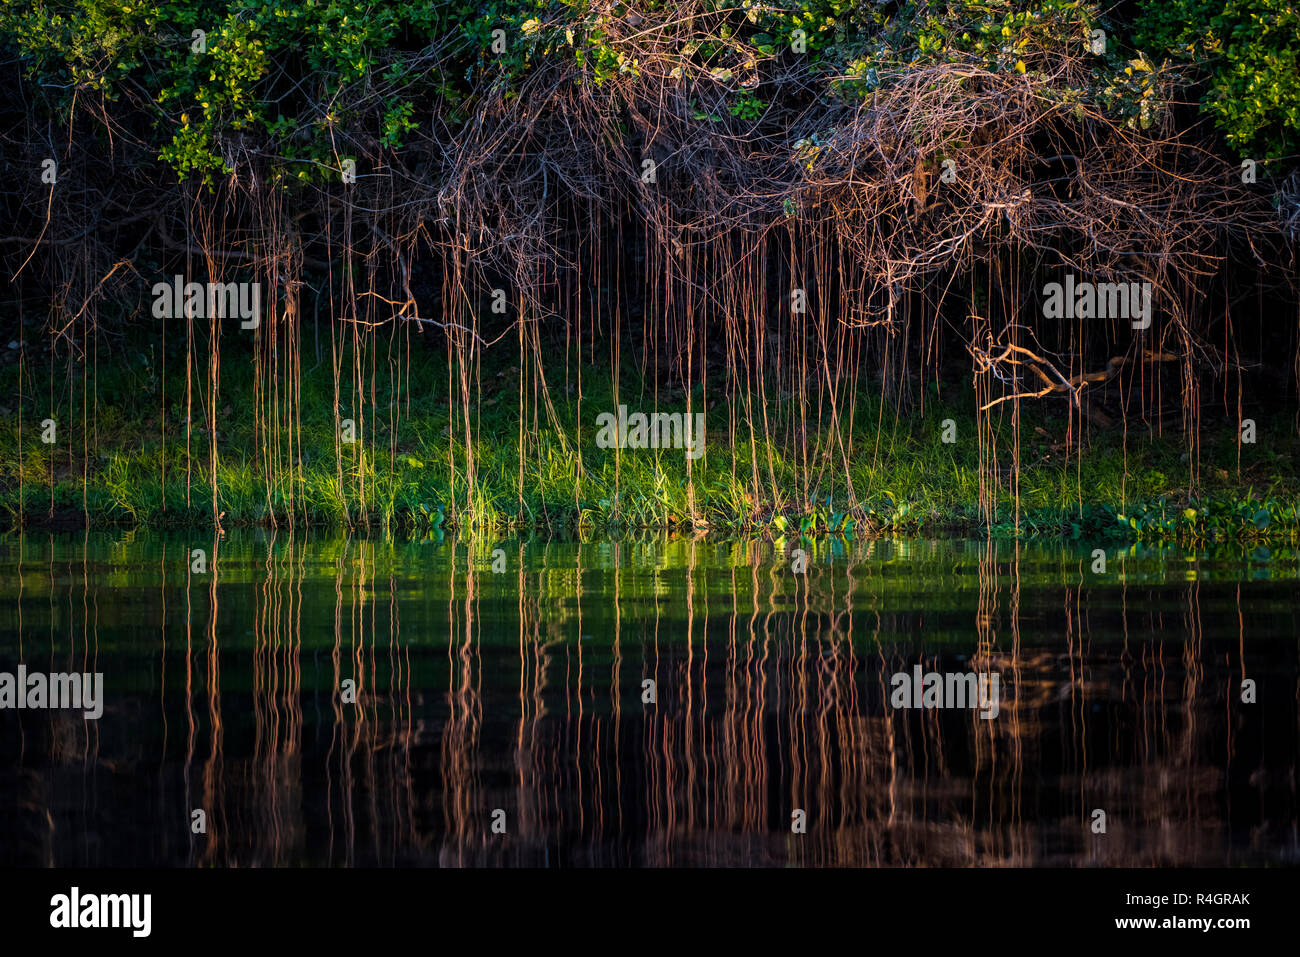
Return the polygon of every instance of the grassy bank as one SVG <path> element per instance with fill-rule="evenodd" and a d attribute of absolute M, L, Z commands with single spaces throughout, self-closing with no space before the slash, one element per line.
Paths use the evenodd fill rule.
<path fill-rule="evenodd" d="M 1193 540 L 1236 538 L 1296 541 L 1300 523 L 1295 472 L 1296 441 L 1259 421 L 1257 442 L 1239 446 L 1234 425 L 1203 425 L 1196 464 L 1177 430 L 1158 431 L 1138 421 L 1114 430 L 1074 426 L 1073 447 L 1067 446 L 1065 403 L 1026 404 L 1019 426 L 1019 458 L 1010 414 L 991 425 L 996 511 L 982 511 L 975 405 L 961 384 L 924 389 L 905 416 L 865 388 L 838 412 L 838 435 L 826 409 L 798 409 L 788 396 L 772 396 L 765 411 L 754 403 L 750 416 L 769 430 L 751 437 L 742 404 L 697 387 L 690 407 L 706 410 L 707 452 L 692 463 L 682 450 L 598 448 L 596 417 L 623 404 L 633 410 L 686 411 L 686 395 L 645 385 L 624 370 L 616 402 L 612 376 L 587 368 L 549 369 L 547 409 L 525 390 L 521 407 L 518 369 L 484 366 L 479 401 L 469 405 L 471 442 L 464 441 L 465 408 L 452 401 L 446 366 L 434 360 L 411 363 L 396 382 L 363 383 L 364 405 L 343 398 L 336 416 L 333 372 L 328 363 L 303 368 L 296 403 L 273 430 L 275 383 L 260 383 L 227 360 L 214 405 L 195 383 L 187 394 L 185 364 L 154 365 L 150 351 L 108 366 L 92 381 L 83 369 L 22 374 L 24 401 L 18 404 L 19 366 L 13 350 L 3 370 L 6 405 L 0 428 L 0 505 L 8 524 L 117 523 L 165 526 L 262 524 L 359 524 L 465 527 L 701 527 L 772 534 L 819 533 L 975 532 Z M 351 418 L 357 441 L 343 442 L 339 421 Z M 53 445 L 41 441 L 45 419 L 56 421 Z"/>

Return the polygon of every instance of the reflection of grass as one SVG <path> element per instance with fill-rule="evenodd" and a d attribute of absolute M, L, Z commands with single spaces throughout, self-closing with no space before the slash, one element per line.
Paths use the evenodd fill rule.
<path fill-rule="evenodd" d="M 693 463 L 689 481 L 684 452 L 624 449 L 619 456 L 595 445 L 595 415 L 615 408 L 610 381 L 584 369 L 582 408 L 560 374 L 550 376 L 559 429 L 529 409 L 521 464 L 515 369 L 485 372 L 482 399 L 472 411 L 476 486 L 468 488 L 462 415 L 447 408 L 445 367 L 430 361 L 410 367 L 409 399 L 383 388 L 380 412 L 366 407 L 361 443 L 344 446 L 336 459 L 331 373 L 326 365 L 302 379 L 301 430 L 293 442 L 282 432 L 279 469 L 269 469 L 253 424 L 251 384 L 236 384 L 231 365 L 225 365 L 217 421 L 217 501 L 225 525 L 288 520 L 338 525 L 364 516 L 373 523 L 436 527 L 639 528 L 705 524 L 716 530 L 763 531 L 771 535 L 907 533 L 927 530 L 968 531 L 980 528 L 978 466 L 971 405 L 928 398 L 924 416 L 899 418 L 873 398 L 859 397 L 852 441 L 839 442 L 828 427 L 808 429 L 806 454 L 791 420 L 798 407 L 787 395 L 767 410 L 774 442 L 751 441 L 747 428 L 728 434 L 727 420 L 740 414 L 710 395 L 708 455 Z M 1030 406 L 1022 416 L 1018 520 L 1009 488 L 1011 435 L 998 435 L 1004 472 L 993 533 L 1173 540 L 1251 539 L 1292 540 L 1300 524 L 1293 467 L 1294 441 L 1261 434 L 1257 445 L 1243 447 L 1239 478 L 1235 437 L 1227 428 L 1201 436 L 1199 488 L 1193 496 L 1184 445 L 1177 435 L 1156 440 L 1092 430 L 1082 457 L 1059 446 L 1058 406 Z M 202 431 L 199 399 L 187 452 L 181 382 L 167 381 L 168 410 L 160 417 L 159 377 L 100 371 L 97 428 L 79 429 L 81 397 L 54 410 L 24 406 L 21 447 L 14 414 L 0 423 L 0 506 L 13 518 L 20 508 L 19 479 L 27 521 L 39 523 L 49 514 L 88 511 L 95 522 L 125 521 L 150 525 L 212 524 L 208 436 Z M 621 402 L 648 411 L 654 403 L 624 371 Z M 63 424 L 55 447 L 40 443 L 39 420 L 51 414 Z M 958 442 L 941 442 L 942 420 L 958 422 Z M 685 411 L 680 391 L 658 405 L 659 411 Z"/>

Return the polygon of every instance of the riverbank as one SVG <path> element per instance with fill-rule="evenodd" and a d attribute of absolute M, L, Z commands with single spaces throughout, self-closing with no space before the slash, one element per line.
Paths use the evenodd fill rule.
<path fill-rule="evenodd" d="M 226 365 L 215 404 L 181 373 L 153 367 L 147 357 L 138 364 L 117 363 L 94 382 L 59 376 L 54 398 L 26 372 L 21 404 L 16 362 L 2 369 L 6 400 L 0 430 L 0 512 L 8 526 L 40 527 L 121 524 L 154 527 L 259 525 L 379 525 L 454 529 L 693 528 L 772 535 L 936 533 L 1087 537 L 1174 541 L 1300 541 L 1296 442 L 1285 422 L 1260 417 L 1254 443 L 1239 444 L 1235 423 L 1203 421 L 1195 462 L 1179 430 L 1131 420 L 1127 428 L 1070 427 L 1064 403 L 1023 405 L 1018 458 L 1011 415 L 992 424 L 985 447 L 999 450 L 983 492 L 997 503 L 982 510 L 975 404 L 962 386 L 928 387 L 905 415 L 859 387 L 857 402 L 836 409 L 800 407 L 789 395 L 749 404 L 751 418 L 769 432 L 750 431 L 743 403 L 699 387 L 689 400 L 692 414 L 705 410 L 706 439 L 696 460 L 683 448 L 603 448 L 599 416 L 624 407 L 686 415 L 686 395 L 622 378 L 616 401 L 612 378 L 587 368 L 549 371 L 547 405 L 520 388 L 518 368 L 484 369 L 476 402 L 450 402 L 447 369 L 434 362 L 411 364 L 397 381 L 363 389 L 364 404 L 343 388 L 336 415 L 333 371 L 326 365 L 301 371 L 291 405 L 278 396 L 277 387 Z"/>

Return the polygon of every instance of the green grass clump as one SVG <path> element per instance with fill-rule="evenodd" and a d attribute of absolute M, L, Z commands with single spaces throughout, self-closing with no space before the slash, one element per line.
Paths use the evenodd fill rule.
<path fill-rule="evenodd" d="M 369 405 L 341 399 L 338 417 L 359 421 L 358 443 L 338 445 L 332 372 L 326 364 L 302 373 L 299 426 L 280 430 L 270 451 L 255 425 L 253 379 L 225 360 L 214 437 L 202 429 L 204 398 L 191 401 L 192 426 L 187 435 L 184 377 L 123 363 L 101 372 L 93 403 L 68 393 L 50 410 L 34 399 L 23 403 L 21 435 L 17 415 L 0 417 L 0 508 L 11 523 L 42 524 L 54 519 L 155 526 L 209 526 L 214 522 L 212 444 L 216 441 L 216 510 L 222 524 L 400 525 L 421 528 L 637 528 L 694 526 L 777 537 L 945 532 L 1191 542 L 1296 540 L 1300 522 L 1291 437 L 1266 435 L 1240 452 L 1231 428 L 1203 433 L 1196 482 L 1182 437 L 1090 429 L 1083 452 L 1063 448 L 1058 406 L 1027 405 L 1022 415 L 1019 466 L 1011 467 L 1012 435 L 993 430 L 1003 460 L 992 522 L 981 508 L 973 403 L 927 394 L 924 409 L 905 416 L 860 388 L 853 409 L 841 409 L 843 447 L 829 427 L 809 431 L 805 445 L 793 439 L 791 403 L 774 401 L 768 411 L 771 439 L 753 439 L 724 399 L 697 389 L 691 408 L 707 410 L 707 453 L 688 467 L 683 450 L 604 450 L 596 445 L 596 415 L 616 408 L 612 379 L 584 369 L 581 396 L 566 386 L 564 369 L 548 375 L 556 420 L 528 409 L 521 457 L 517 369 L 485 369 L 481 396 L 471 409 L 473 439 L 466 448 L 462 412 L 447 401 L 446 369 L 435 362 L 414 363 Z M 686 395 L 661 393 L 657 407 L 651 389 L 625 370 L 618 400 L 634 409 L 685 412 Z M 54 445 L 41 442 L 40 422 L 49 416 L 62 424 Z M 958 442 L 942 442 L 943 420 L 959 423 Z M 469 483 L 466 452 L 472 452 L 476 481 Z M 1019 500 L 1012 498 L 1011 474 L 1018 478 Z M 81 409 L 97 410 L 83 425 Z M 17 379 L 12 365 L 0 377 Z"/>

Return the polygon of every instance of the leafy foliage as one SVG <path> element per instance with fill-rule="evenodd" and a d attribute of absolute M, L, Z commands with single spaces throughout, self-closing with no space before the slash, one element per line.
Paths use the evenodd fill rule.
<path fill-rule="evenodd" d="M 1292 156 L 1300 151 L 1300 10 L 1292 0 L 1154 0 L 1144 4 L 1136 25 L 1138 40 L 1154 53 L 1195 63 L 1202 69 L 1208 86 L 1203 103 L 1228 141 L 1241 154 L 1269 158 Z"/>
<path fill-rule="evenodd" d="M 565 57 L 580 66 L 585 81 L 598 85 L 642 68 L 617 40 L 667 6 L 662 2 L 607 6 L 576 0 L 495 0 L 485 3 L 413 0 L 376 4 L 354 0 L 142 0 L 0 0 L 0 42 L 17 50 L 29 78 L 65 112 L 85 92 L 113 99 L 127 94 L 155 116 L 158 156 L 180 175 L 229 175 L 231 152 L 246 147 L 251 134 L 285 180 L 313 181 L 340 166 L 340 135 L 363 128 L 385 149 L 399 149 L 418 128 L 422 111 L 441 109 L 447 122 L 464 122 L 477 82 L 516 84 L 542 64 Z M 1066 53 L 1087 64 L 1068 78 L 1075 91 L 1147 127 L 1161 108 L 1151 76 L 1152 64 L 1180 58 L 1204 64 L 1210 84 L 1205 103 L 1234 147 L 1280 156 L 1296 150 L 1300 135 L 1300 15 L 1291 0 L 1165 0 L 1145 3 L 1136 26 L 1145 57 L 1129 58 L 1096 5 L 1082 0 L 908 0 L 896 5 L 847 0 L 811 0 L 781 8 L 746 0 L 740 5 L 708 3 L 704 14 L 657 27 L 679 45 L 681 56 L 729 82 L 743 73 L 756 85 L 762 64 L 789 58 L 795 45 L 829 81 L 822 95 L 865 96 L 891 71 L 913 64 L 956 62 L 1032 76 L 1056 68 Z M 738 91 L 729 112 L 741 121 L 756 121 L 768 105 L 760 90 Z M 1089 35 L 1101 27 L 1111 32 L 1106 53 L 1092 55 Z"/>

